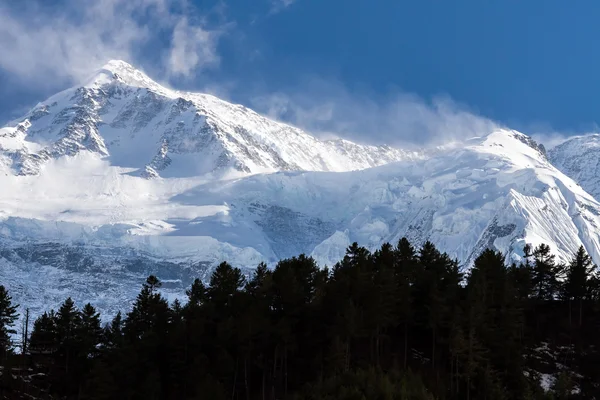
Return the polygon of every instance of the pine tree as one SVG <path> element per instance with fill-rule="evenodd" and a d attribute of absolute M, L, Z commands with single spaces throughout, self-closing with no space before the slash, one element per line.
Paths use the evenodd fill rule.
<path fill-rule="evenodd" d="M 590 256 L 586 252 L 583 246 L 580 246 L 577 252 L 571 261 L 567 266 L 566 271 L 566 278 L 561 288 L 561 294 L 563 298 L 569 302 L 569 321 L 571 325 L 571 302 L 576 303 L 579 310 L 578 325 L 581 327 L 583 315 L 583 300 L 590 296 L 589 280 L 596 267 L 593 263 Z"/>
<path fill-rule="evenodd" d="M 397 309 L 397 285 L 395 279 L 395 272 L 396 254 L 393 248 L 389 243 L 384 243 L 381 248 L 374 253 L 373 258 L 372 281 L 373 287 L 371 295 L 367 297 L 368 301 L 366 311 L 369 321 L 371 333 L 373 340 L 375 365 L 380 365 L 381 343 L 382 338 L 387 338 L 391 329 L 395 324 Z"/>
<path fill-rule="evenodd" d="M 287 395 L 290 378 L 296 380 L 295 371 L 290 372 L 289 363 L 290 358 L 300 353 L 302 347 L 307 342 L 295 340 L 306 335 L 309 328 L 305 323 L 306 317 L 312 313 L 311 304 L 317 296 L 317 290 L 321 275 L 314 259 L 303 255 L 286 260 L 280 260 L 272 274 L 273 283 L 271 297 L 272 314 L 274 318 L 273 332 L 277 342 L 273 358 L 282 360 L 279 371 L 281 391 L 285 398 Z"/>
<path fill-rule="evenodd" d="M 508 269 L 509 278 L 512 283 L 515 294 L 520 303 L 525 304 L 533 294 L 533 271 L 528 259 L 526 262 L 518 265 L 514 262 Z"/>
<path fill-rule="evenodd" d="M 108 349 L 114 349 L 119 347 L 122 345 L 123 331 L 123 323 L 122 314 L 120 310 L 115 316 L 110 323 L 106 325 L 103 331 L 104 346 Z"/>
<path fill-rule="evenodd" d="M 206 301 L 207 293 L 207 288 L 201 280 L 196 278 L 192 284 L 190 289 L 186 290 L 186 294 L 188 298 L 188 306 L 198 306 L 202 304 Z"/>
<path fill-rule="evenodd" d="M 532 281 L 534 289 L 534 297 L 539 301 L 552 300 L 557 293 L 558 285 L 558 277 L 560 270 L 560 266 L 555 264 L 555 256 L 552 254 L 549 245 L 541 244 L 535 248 L 532 254 L 534 260 Z"/>
<path fill-rule="evenodd" d="M 103 332 L 101 326 L 100 314 L 96 310 L 90 303 L 87 303 L 80 312 L 80 321 L 78 334 L 78 338 L 81 347 L 80 350 L 84 358 L 91 358 L 97 356 L 97 347 L 102 340 L 102 336 Z"/>
<path fill-rule="evenodd" d="M 272 273 L 267 267 L 266 263 L 260 263 L 247 283 L 245 289 L 247 296 L 247 307 L 244 313 L 246 318 L 242 323 L 245 328 L 247 334 L 248 340 L 244 354 L 244 378 L 246 395 L 248 396 L 251 391 L 248 382 L 248 369 L 256 366 L 259 372 L 260 380 L 256 386 L 260 388 L 260 393 L 265 397 L 267 388 L 267 377 L 269 373 L 269 356 L 271 352 L 269 350 L 271 330 L 272 330 L 270 318 L 270 304 L 272 285 Z"/>
<path fill-rule="evenodd" d="M 413 313 L 412 285 L 414 284 L 416 269 L 417 258 L 415 249 L 405 237 L 400 239 L 396 249 L 395 273 L 396 293 L 397 300 L 396 304 L 397 308 L 397 316 L 398 322 L 402 325 L 403 347 L 403 367 L 407 369 L 408 355 L 409 329 L 412 321 Z"/>
<path fill-rule="evenodd" d="M 418 323 L 431 334 L 431 368 L 435 369 L 437 345 L 441 335 L 446 333 L 440 330 L 447 329 L 451 319 L 452 310 L 450 306 L 457 297 L 459 285 L 463 275 L 459 273 L 458 262 L 451 259 L 446 253 L 442 253 L 428 240 L 419 251 L 418 260 L 418 269 L 415 275 L 414 291 L 415 295 L 415 303 L 420 305 L 417 311 Z"/>
<path fill-rule="evenodd" d="M 5 357 L 8 352 L 12 349 L 11 336 L 17 333 L 13 327 L 18 317 L 17 309 L 19 305 L 12 305 L 12 298 L 4 286 L 0 285 L 0 357 Z"/>
<path fill-rule="evenodd" d="M 196 279 L 187 292 L 189 303 L 172 302 L 171 307 L 160 293 L 161 282 L 154 275 L 148 278 L 125 318 L 120 313 L 101 331 L 99 314 L 89 303 L 79 311 L 69 298 L 56 314 L 52 311 L 36 318 L 31 338 L 30 352 L 32 373 L 18 386 L 33 388 L 33 398 L 95 399 L 126 398 L 267 400 L 277 398 L 318 399 L 505 399 L 600 398 L 599 388 L 600 343 L 597 333 L 600 322 L 598 278 L 585 252 L 580 249 L 563 274 L 547 248 L 527 249 L 525 263 L 506 267 L 504 255 L 489 249 L 476 258 L 464 285 L 457 262 L 427 242 L 417 254 L 407 239 L 401 239 L 395 249 L 386 244 L 372 254 L 365 248 L 354 244 L 348 247 L 346 256 L 331 271 L 319 268 L 311 257 L 302 256 L 280 261 L 273 271 L 261 263 L 247 282 L 240 270 L 224 263 L 214 270 L 209 288 Z M 566 327 L 566 300 L 582 299 L 581 327 L 575 330 Z M 541 371 L 558 377 L 551 393 L 545 393 L 539 384 Z M 12 374 L 2 374 L 0 390 L 15 386 Z M 7 368 L 16 357 L 9 356 L 0 366 Z"/>
<path fill-rule="evenodd" d="M 239 268 L 234 268 L 226 262 L 222 262 L 215 270 L 211 276 L 210 285 L 207 291 L 207 294 L 213 304 L 220 308 L 231 304 L 231 301 L 234 295 L 244 286 L 245 280 L 244 276 Z"/>
<path fill-rule="evenodd" d="M 35 354 L 52 354 L 58 349 L 58 339 L 56 323 L 56 314 L 52 309 L 50 312 L 46 312 L 37 318 L 34 323 L 29 343 L 30 353 Z"/>
<path fill-rule="evenodd" d="M 70 296 L 63 303 L 60 307 L 54 318 L 55 340 L 56 350 L 53 355 L 54 365 L 53 378 L 56 382 L 58 392 L 62 395 L 69 396 L 77 391 L 79 379 L 77 378 L 80 372 L 78 363 L 79 351 L 79 332 L 81 320 L 81 315 L 74 302 Z"/>
<path fill-rule="evenodd" d="M 61 361 L 64 368 L 65 375 L 68 377 L 70 375 L 75 355 L 77 344 L 76 342 L 78 330 L 80 326 L 80 315 L 78 310 L 75 305 L 73 300 L 69 297 L 60 307 L 56 315 L 56 330 L 58 341 L 58 356 Z"/>
<path fill-rule="evenodd" d="M 151 294 L 154 294 L 156 290 L 160 288 L 162 284 L 158 278 L 154 275 L 150 275 L 146 280 L 144 286 L 148 288 Z"/>
<path fill-rule="evenodd" d="M 153 331 L 160 327 L 165 327 L 168 321 L 169 309 L 168 303 L 157 291 L 161 286 L 161 282 L 155 276 L 150 275 L 142 286 L 142 290 L 138 295 L 131 311 L 128 313 L 124 328 L 130 339 L 140 338 L 144 335 Z"/>
<path fill-rule="evenodd" d="M 134 383 L 130 387 L 143 388 L 142 394 L 148 398 L 159 396 L 168 390 L 168 336 L 170 332 L 170 324 L 171 312 L 167 300 L 157 291 L 161 286 L 160 280 L 151 274 L 147 279 L 136 299 L 131 310 L 127 315 L 123 329 L 123 338 L 132 357 L 130 361 L 144 365 L 145 371 L 140 369 L 121 368 L 131 375 L 126 378 Z"/>
<path fill-rule="evenodd" d="M 502 253 L 486 250 L 476 259 L 468 280 L 467 289 L 469 296 L 470 311 L 475 311 L 475 315 L 471 314 L 471 323 L 475 322 L 475 333 L 481 343 L 487 351 L 486 358 L 489 364 L 484 369 L 482 377 L 486 383 L 486 387 L 495 387 L 499 379 L 519 390 L 524 390 L 522 378 L 522 354 L 524 349 L 521 342 L 523 317 L 518 295 L 510 279 L 513 276 L 506 267 Z"/>

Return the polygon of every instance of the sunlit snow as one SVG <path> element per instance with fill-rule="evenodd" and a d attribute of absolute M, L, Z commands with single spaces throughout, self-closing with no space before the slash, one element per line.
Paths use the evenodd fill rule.
<path fill-rule="evenodd" d="M 507 129 L 488 132 L 459 144 L 418 152 L 359 145 L 346 141 L 321 141 L 296 128 L 267 119 L 246 108 L 204 94 L 184 93 L 164 88 L 123 62 L 111 62 L 81 87 L 65 90 L 37 106 L 25 116 L 0 131 L 0 281 L 7 282 L 18 302 L 39 308 L 54 306 L 68 294 L 76 293 L 78 301 L 92 301 L 110 314 L 134 297 L 144 276 L 151 272 L 166 280 L 165 292 L 178 297 L 196 275 L 205 278 L 215 264 L 224 260 L 248 270 L 264 260 L 271 265 L 279 259 L 304 253 L 313 255 L 320 264 L 330 266 L 343 257 L 346 246 L 355 241 L 372 249 L 405 236 L 418 245 L 429 239 L 467 268 L 480 251 L 490 247 L 503 251 L 509 261 L 520 261 L 524 244 L 548 243 L 560 260 L 567 260 L 580 244 L 600 263 L 600 203 L 549 162 L 543 149 L 525 135 Z"/>

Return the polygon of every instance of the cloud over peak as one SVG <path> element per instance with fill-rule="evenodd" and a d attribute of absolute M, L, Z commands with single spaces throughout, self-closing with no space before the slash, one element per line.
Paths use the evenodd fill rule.
<path fill-rule="evenodd" d="M 482 116 L 465 106 L 454 101 L 450 97 L 441 95 L 430 99 L 424 99 L 415 95 L 399 91 L 387 96 L 353 91 L 341 83 L 331 79 L 311 78 L 298 87 L 285 92 L 261 93 L 252 99 L 252 106 L 272 118 L 288 122 L 326 138 L 341 137 L 364 143 L 403 146 L 439 145 L 451 141 L 488 134 L 500 127 L 498 123 Z"/>
<path fill-rule="evenodd" d="M 237 34 L 240 27 L 226 19 L 227 5 L 222 1 L 203 14 L 187 0 L 56 0 L 60 4 L 50 7 L 42 0 L 32 0 L 22 4 L 0 1 L 0 71 L 18 79 L 21 87 L 45 88 L 49 92 L 80 82 L 111 59 L 123 60 L 144 71 L 153 79 L 198 84 L 192 79 L 184 82 L 179 78 L 193 78 L 206 69 L 213 69 L 219 76 L 221 60 L 229 55 L 220 44 L 224 35 Z M 288 122 L 324 137 L 342 137 L 365 143 L 424 145 L 488 133 L 496 127 L 495 123 L 470 111 L 446 97 L 436 97 L 431 100 L 398 91 L 392 95 L 355 92 L 343 82 L 317 76 L 292 83 L 290 87 L 263 87 L 253 91 L 254 81 L 242 81 L 235 74 L 210 80 L 209 86 L 204 85 L 202 90 L 227 98 L 228 92 L 239 92 L 238 100 L 273 118 Z M 271 6 L 269 16 L 293 6 L 297 0 L 270 0 L 262 5 Z M 257 71 L 258 82 L 265 72 Z"/>
<path fill-rule="evenodd" d="M 210 29 L 204 20 L 190 20 L 185 13 L 191 6 L 183 0 L 66 0 L 55 9 L 62 10 L 49 16 L 42 2 L 29 3 L 26 9 L 17 10 L 7 5 L 0 5 L 0 68 L 19 78 L 37 84 L 78 81 L 87 76 L 90 72 L 110 59 L 121 59 L 136 63 L 140 50 L 157 39 L 156 30 L 169 40 L 170 46 L 161 50 L 162 54 L 158 58 L 162 64 L 159 68 L 174 76 L 188 76 L 198 71 L 218 64 L 217 47 L 221 29 Z"/>
<path fill-rule="evenodd" d="M 222 34 L 222 31 L 216 30 L 211 31 L 206 29 L 201 25 L 190 25 L 187 18 L 183 17 L 178 21 L 173 30 L 171 44 L 168 59 L 168 70 L 171 75 L 189 76 L 196 70 L 218 65 L 220 60 L 217 50 L 218 37 Z"/>

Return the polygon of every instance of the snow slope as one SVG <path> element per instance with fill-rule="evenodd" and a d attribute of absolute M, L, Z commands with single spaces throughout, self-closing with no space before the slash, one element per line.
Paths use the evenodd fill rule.
<path fill-rule="evenodd" d="M 338 260 L 347 245 L 355 241 L 374 248 L 387 241 L 395 242 L 404 235 L 419 244 L 429 239 L 467 266 L 482 249 L 493 247 L 505 252 L 510 258 L 518 260 L 525 243 L 550 245 L 560 259 L 567 260 L 581 243 L 596 259 L 600 259 L 599 226 L 600 206 L 596 200 L 548 162 L 543 152 L 526 136 L 514 131 L 497 131 L 485 137 L 472 139 L 461 148 L 453 149 L 425 160 L 395 163 L 376 168 L 348 173 L 316 173 L 300 172 L 259 175 L 229 182 L 212 182 L 201 184 L 173 199 L 187 206 L 228 203 L 230 217 L 235 221 L 257 221 L 273 252 L 273 259 L 290 256 L 299 252 L 310 252 L 323 264 L 331 264 Z M 311 234 L 296 235 L 304 229 Z"/>
<path fill-rule="evenodd" d="M 600 134 L 592 134 L 584 136 L 574 137 L 553 148 L 549 152 L 549 158 L 554 165 L 559 169 L 579 183 L 582 187 L 596 198 L 600 198 Z"/>
<path fill-rule="evenodd" d="M 343 171 L 367 168 L 403 159 L 420 157 L 417 153 L 406 152 L 386 146 L 364 146 L 343 140 L 321 141 L 297 128 L 267 119 L 241 105 L 230 104 L 211 95 L 176 91 L 162 87 L 123 61 L 111 61 L 96 73 L 85 85 L 64 91 L 39 104 L 25 116 L 0 132 L 0 148 L 5 150 L 4 167 L 19 175 L 37 175 L 48 161 L 66 155 L 72 156 L 83 151 L 92 152 L 107 159 L 111 165 L 130 169 L 133 173 L 147 177 L 187 177 L 212 173 L 221 177 L 232 171 L 245 174 L 286 170 Z"/>
<path fill-rule="evenodd" d="M 386 147 L 364 146 L 345 141 L 321 141 L 296 128 L 267 119 L 242 106 L 230 104 L 209 95 L 177 92 L 164 88 L 127 64 L 113 61 L 81 87 L 66 90 L 41 103 L 21 119 L 0 130 L 0 282 L 6 282 L 17 301 L 37 311 L 55 305 L 71 294 L 79 301 L 91 301 L 109 314 L 133 300 L 144 277 L 153 272 L 166 282 L 165 293 L 172 297 L 180 296 L 194 277 L 207 277 L 215 263 L 225 260 L 248 271 L 262 261 L 274 264 L 278 259 L 304 253 L 311 254 L 323 265 L 331 265 L 343 256 L 345 248 L 354 241 L 373 248 L 406 236 L 418 244 L 430 239 L 467 267 L 481 250 L 490 247 L 503 251 L 509 260 L 519 260 L 524 243 L 548 243 L 561 260 L 567 260 L 580 244 L 600 263 L 600 203 L 550 163 L 543 148 L 521 133 L 508 130 L 489 132 L 460 144 L 414 153 Z"/>

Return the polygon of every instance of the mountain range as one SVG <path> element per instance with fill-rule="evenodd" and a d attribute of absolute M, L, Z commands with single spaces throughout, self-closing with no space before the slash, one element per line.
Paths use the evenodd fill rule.
<path fill-rule="evenodd" d="M 155 274 L 164 282 L 164 293 L 171 298 L 180 297 L 195 276 L 206 279 L 217 262 L 226 261 L 249 272 L 262 260 L 272 265 L 280 259 L 304 253 L 312 255 L 322 266 L 333 266 L 353 241 L 371 248 L 406 237 L 416 244 L 430 240 L 467 268 L 482 249 L 495 248 L 506 254 L 507 262 L 522 260 L 524 244 L 547 243 L 560 261 L 567 261 L 581 244 L 600 263 L 600 162 L 600 135 L 576 137 L 548 150 L 521 132 L 499 129 L 433 149 L 405 150 L 388 146 L 368 146 L 344 140 L 322 140 L 294 126 L 271 120 L 243 106 L 230 103 L 210 95 L 166 89 L 124 61 L 110 61 L 82 85 L 67 89 L 34 106 L 26 115 L 0 129 L 0 278 L 18 302 L 38 311 L 55 305 L 76 292 L 78 302 L 91 302 L 108 316 L 132 301 L 146 275 Z"/>

